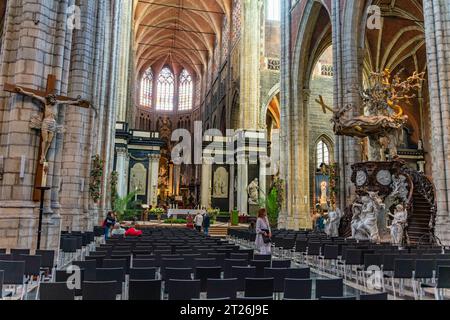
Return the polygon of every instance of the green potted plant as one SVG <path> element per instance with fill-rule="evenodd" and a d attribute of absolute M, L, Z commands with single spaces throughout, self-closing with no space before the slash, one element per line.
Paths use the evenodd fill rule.
<path fill-rule="evenodd" d="M 117 197 L 114 206 L 114 211 L 119 221 L 123 221 L 132 220 L 138 216 L 140 211 L 141 210 L 137 209 L 139 202 L 135 200 L 136 196 L 136 192 L 134 191 L 123 197 Z"/>

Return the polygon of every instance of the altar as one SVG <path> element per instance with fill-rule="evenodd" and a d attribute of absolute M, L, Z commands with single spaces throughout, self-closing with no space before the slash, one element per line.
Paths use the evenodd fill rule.
<path fill-rule="evenodd" d="M 168 217 L 170 218 L 174 217 L 175 218 L 179 218 L 177 217 L 182 216 L 186 217 L 189 215 L 196 216 L 198 213 L 203 214 L 207 212 L 205 210 L 187 209 L 169 209 L 168 212 Z"/>

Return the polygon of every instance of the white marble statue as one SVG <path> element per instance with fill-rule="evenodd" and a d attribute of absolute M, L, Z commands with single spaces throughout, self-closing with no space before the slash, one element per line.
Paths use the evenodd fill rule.
<path fill-rule="evenodd" d="M 406 202 L 408 199 L 409 191 L 408 189 L 409 185 L 408 185 L 406 176 L 402 175 L 396 176 L 397 175 L 392 175 L 392 190 L 391 196 L 399 198 L 402 202 Z"/>
<path fill-rule="evenodd" d="M 330 211 L 328 212 L 328 216 L 325 222 L 325 232 L 328 236 L 333 237 L 338 237 L 339 235 L 339 227 L 342 214 L 339 208 L 336 208 L 336 210 Z"/>
<path fill-rule="evenodd" d="M 390 227 L 391 233 L 391 243 L 394 245 L 402 245 L 403 241 L 404 232 L 405 226 L 407 222 L 408 215 L 403 205 L 399 204 L 396 208 L 394 214 L 388 213 L 393 219 L 392 223 Z"/>
<path fill-rule="evenodd" d="M 258 178 L 256 178 L 249 184 L 248 188 L 249 204 L 256 205 L 258 204 L 259 196 L 259 182 Z"/>
<path fill-rule="evenodd" d="M 381 198 L 378 194 L 378 192 L 369 192 L 367 196 L 362 196 L 359 201 L 355 202 L 353 205 L 353 217 L 351 225 L 352 227 L 352 237 L 353 237 L 359 240 L 370 240 L 374 242 L 379 242 L 380 239 L 378 225 L 378 217 L 381 210 L 384 210 L 384 205 Z"/>

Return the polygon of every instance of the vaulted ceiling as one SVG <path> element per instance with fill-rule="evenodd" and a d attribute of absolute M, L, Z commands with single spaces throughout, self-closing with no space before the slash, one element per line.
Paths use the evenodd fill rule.
<path fill-rule="evenodd" d="M 152 65 L 157 69 L 169 64 L 174 70 L 181 67 L 192 71 L 199 75 L 206 69 L 209 57 L 213 55 L 214 44 L 221 40 L 222 20 L 225 15 L 229 16 L 231 8 L 231 0 L 140 0 L 135 3 L 134 14 L 134 39 L 136 47 L 136 57 L 137 71 L 142 72 Z"/>

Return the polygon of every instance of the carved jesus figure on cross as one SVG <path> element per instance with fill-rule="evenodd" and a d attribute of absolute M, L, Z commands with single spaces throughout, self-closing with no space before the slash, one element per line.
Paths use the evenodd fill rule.
<path fill-rule="evenodd" d="M 47 155 L 55 135 L 60 127 L 58 126 L 56 121 L 58 110 L 58 106 L 62 104 L 79 106 L 85 108 L 89 107 L 90 103 L 80 98 L 75 99 L 55 95 L 56 78 L 52 75 L 49 75 L 47 85 L 47 90 L 43 92 L 23 87 L 6 84 L 5 88 L 7 91 L 14 92 L 27 96 L 37 100 L 43 104 L 43 118 L 35 114 L 31 120 L 30 128 L 41 130 L 41 145 L 39 161 L 42 166 L 46 161 Z"/>
<path fill-rule="evenodd" d="M 39 116 L 32 119 L 31 126 L 34 129 L 41 129 L 41 137 L 42 139 L 40 163 L 43 164 L 46 162 L 46 157 L 58 128 L 56 119 L 58 110 L 58 105 L 63 104 L 80 106 L 82 104 L 89 104 L 88 102 L 79 98 L 77 100 L 67 101 L 61 101 L 57 100 L 57 96 L 53 94 L 50 94 L 44 97 L 43 97 L 25 89 L 20 87 L 17 87 L 16 91 L 21 94 L 31 97 L 41 102 L 44 106 L 44 116 L 42 121 Z"/>
<path fill-rule="evenodd" d="M 33 197 L 33 201 L 39 201 L 40 197 L 40 190 L 37 188 L 46 186 L 46 170 L 48 171 L 47 155 L 56 134 L 62 126 L 58 126 L 57 122 L 58 106 L 62 104 L 71 105 L 87 108 L 90 108 L 90 103 L 80 98 L 75 99 L 55 94 L 56 84 L 56 77 L 53 75 L 48 75 L 46 91 L 42 91 L 6 83 L 3 89 L 8 92 L 21 94 L 33 98 L 43 104 L 43 116 L 37 115 L 32 116 L 30 127 L 41 131 L 40 137 L 41 143 L 37 163 L 35 186 Z M 95 112 L 97 109 L 93 108 Z"/>

